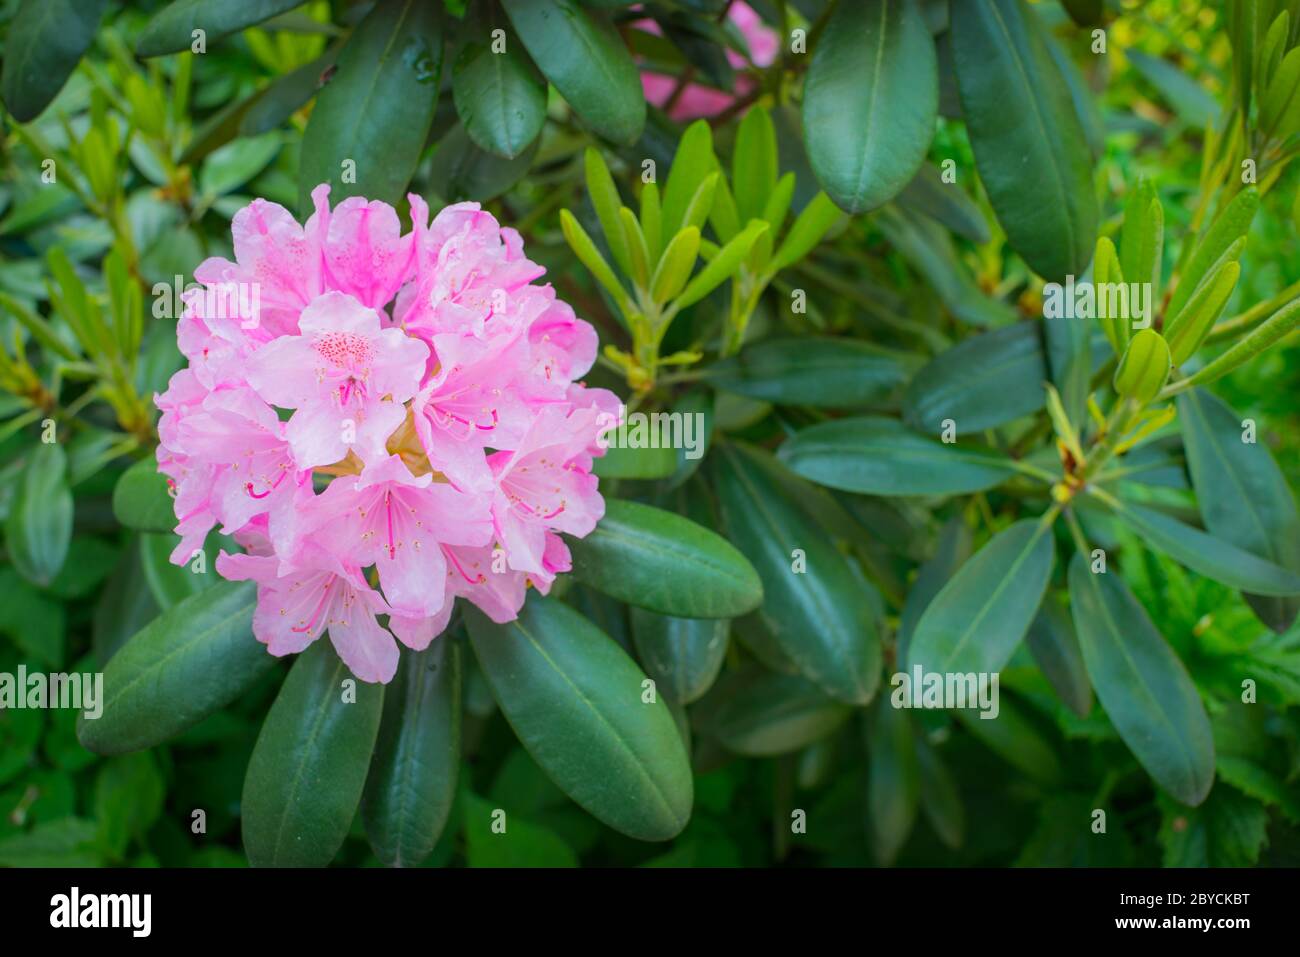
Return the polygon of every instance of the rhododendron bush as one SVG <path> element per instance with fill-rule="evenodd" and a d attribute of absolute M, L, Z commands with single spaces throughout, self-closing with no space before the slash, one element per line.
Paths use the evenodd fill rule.
<path fill-rule="evenodd" d="M 0 153 L 0 516 L 0 864 L 329 866 L 1242 865 L 1295 862 L 1300 811 L 1300 538 L 1296 326 L 1300 318 L 1300 7 L 1295 0 L 653 0 L 12 0 L 0 4 L 4 152 Z"/>

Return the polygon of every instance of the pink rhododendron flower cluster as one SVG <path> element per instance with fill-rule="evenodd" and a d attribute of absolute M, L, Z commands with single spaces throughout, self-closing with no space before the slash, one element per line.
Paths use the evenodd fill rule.
<path fill-rule="evenodd" d="M 280 205 L 257 199 L 233 218 L 234 262 L 212 257 L 201 264 L 178 325 L 178 342 L 189 363 L 155 399 L 160 409 L 158 464 L 174 490 L 180 540 L 171 561 L 187 563 L 215 525 L 241 545 L 243 553 L 220 552 L 216 566 L 222 577 L 258 582 L 254 634 L 275 656 L 301 651 L 327 631 L 343 662 L 363 681 L 388 682 L 398 666 L 398 641 L 421 650 L 447 626 L 456 597 L 467 599 L 498 623 L 516 617 L 529 584 L 546 593 L 557 574 L 570 568 L 570 554 L 559 533 L 585 537 L 605 510 L 591 466 L 602 430 L 619 415 L 614 394 L 578 384 L 597 354 L 596 331 L 538 279 L 545 271 L 525 257 L 520 236 L 471 202 L 449 206 L 430 222 L 422 198 L 410 195 L 413 229 L 403 234 L 394 208 L 350 197 L 331 210 L 324 184 L 312 193 L 316 210 L 303 227 Z M 251 283 L 256 296 L 210 295 Z M 225 302 L 257 303 L 256 316 L 247 309 L 213 308 Z"/>
<path fill-rule="evenodd" d="M 646 101 L 663 109 L 667 104 L 670 118 L 677 122 L 715 116 L 730 107 L 737 99 L 753 92 L 755 80 L 749 75 L 737 74 L 733 90 L 725 91 L 695 83 L 688 83 L 669 106 L 679 85 L 676 77 L 643 70 L 641 76 Z M 753 63 L 759 67 L 768 67 L 776 58 L 780 42 L 778 33 L 766 25 L 758 14 L 746 3 L 736 0 L 728 9 L 727 18 L 742 35 Z M 740 70 L 747 66 L 745 59 L 729 48 L 725 53 L 733 69 Z M 636 26 L 656 35 L 662 32 L 654 20 L 636 21 Z"/>

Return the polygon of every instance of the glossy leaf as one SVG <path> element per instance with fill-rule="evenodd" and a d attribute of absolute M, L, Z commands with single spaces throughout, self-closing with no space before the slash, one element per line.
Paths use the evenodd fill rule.
<path fill-rule="evenodd" d="M 908 667 L 920 666 L 926 673 L 960 673 L 991 674 L 1000 672 L 1025 634 L 1039 608 L 1053 567 L 1054 543 L 1049 526 L 1036 519 L 1023 519 L 999 533 L 963 565 L 929 604 L 917 624 L 909 644 Z"/>
<path fill-rule="evenodd" d="M 1115 509 L 1117 516 L 1150 545 L 1192 570 L 1220 582 L 1242 590 L 1263 595 L 1287 597 L 1300 595 L 1300 574 L 1242 549 L 1225 540 L 1179 521 L 1151 508 L 1120 501 Z"/>
<path fill-rule="evenodd" d="M 429 856 L 443 831 L 455 799 L 461 747 L 461 648 L 454 640 L 440 635 L 424 652 L 403 652 L 394 680 L 385 688 L 381 726 L 362 798 L 362 816 L 370 843 L 379 859 L 388 866 L 415 866 Z"/>
<path fill-rule="evenodd" d="M 830 408 L 851 408 L 883 400 L 906 382 L 915 364 L 910 356 L 851 339 L 811 338 L 763 340 L 745 347 L 739 354 L 716 363 L 707 369 L 708 382 L 721 390 L 775 403 Z"/>
<path fill-rule="evenodd" d="M 687 755 L 670 711 L 661 698 L 643 699 L 645 675 L 618 645 L 583 616 L 554 599 L 531 594 L 517 620 L 500 626 L 473 610 L 468 616 L 470 635 L 478 661 L 506 718 L 530 754 L 560 788 L 598 819 L 625 834 L 643 840 L 667 840 L 680 832 L 689 819 L 693 797 L 693 783 Z"/>
<path fill-rule="evenodd" d="M 383 711 L 384 686 L 357 681 L 327 640 L 318 640 L 298 655 L 265 719 L 247 767 L 241 804 L 243 844 L 251 865 L 261 867 L 323 867 L 331 861 L 346 838 L 360 802 Z"/>
<path fill-rule="evenodd" d="M 768 756 L 791 753 L 829 735 L 851 715 L 851 708 L 828 696 L 808 680 L 798 675 L 776 674 L 757 667 L 728 673 L 699 705 L 699 731 L 716 739 L 732 752 L 749 756 Z"/>
<path fill-rule="evenodd" d="M 612 25 L 599 14 L 588 12 L 574 0 L 501 0 L 513 26 L 532 59 L 579 116 L 595 133 L 621 145 L 631 145 L 641 134 L 647 113 L 637 66 Z"/>
<path fill-rule="evenodd" d="M 632 631 L 637 655 L 648 676 L 654 679 L 660 691 L 677 704 L 689 704 L 705 693 L 713 683 L 722 665 L 727 648 L 730 622 L 724 619 L 692 619 L 660 615 L 634 607 L 631 612 Z"/>
<path fill-rule="evenodd" d="M 1157 783 L 1184 804 L 1198 805 L 1209 791 L 1214 779 L 1214 749 L 1209 722 L 1197 691 L 1186 670 L 1117 573 L 1092 574 L 1086 555 L 1076 552 L 1068 572 L 1072 610 L 1081 650 L 1094 689 L 1121 737 Z"/>
<path fill-rule="evenodd" d="M 912 832 L 919 806 L 920 778 L 914 731 L 907 711 L 893 707 L 886 696 L 881 696 L 870 712 L 866 724 L 866 738 L 868 766 L 867 822 L 877 860 L 884 865 L 891 864 Z"/>
<path fill-rule="evenodd" d="M 858 704 L 867 703 L 877 690 L 881 655 L 872 605 L 857 574 L 813 520 L 790 498 L 776 462 L 765 452 L 731 443 L 715 448 L 709 460 L 716 464 L 715 487 L 730 540 L 752 561 L 762 581 L 764 598 L 759 617 L 779 648 L 799 666 L 800 672 L 837 699 Z M 799 561 L 805 570 L 796 574 Z"/>
<path fill-rule="evenodd" d="M 1038 323 L 1020 322 L 971 337 L 937 356 L 914 376 L 904 398 L 904 420 L 913 427 L 932 434 L 942 431 L 944 419 L 953 419 L 959 437 L 1003 424 L 1044 408 L 1045 394 L 1042 384 L 1050 376 Z"/>
<path fill-rule="evenodd" d="M 1178 410 L 1188 465 L 1204 525 L 1212 535 L 1293 572 L 1300 572 L 1300 523 L 1295 500 L 1285 478 L 1264 442 L 1244 443 L 1242 417 L 1205 390 L 1189 390 L 1178 397 Z M 1287 630 L 1300 612 L 1300 597 L 1245 595 L 1247 601 L 1266 625 L 1280 633 Z"/>
<path fill-rule="evenodd" d="M 142 57 L 151 57 L 188 50 L 194 42 L 193 30 L 204 30 L 206 44 L 211 44 L 221 38 L 301 5 L 293 0 L 175 0 L 149 22 L 136 44 L 136 53 Z"/>
<path fill-rule="evenodd" d="M 310 192 L 320 183 L 330 183 L 332 205 L 354 194 L 396 205 L 402 198 L 420 158 L 433 118 L 442 65 L 443 39 L 439 10 L 422 0 L 381 0 L 357 27 L 340 54 L 335 73 L 318 96 L 303 136 L 299 174 L 299 200 L 302 211 L 311 210 Z M 354 164 L 353 175 L 343 179 L 347 163 Z"/>
<path fill-rule="evenodd" d="M 48 586 L 59 573 L 67 558 L 72 536 L 74 505 L 68 482 L 67 456 L 61 444 L 40 442 L 32 446 L 24 458 L 4 523 L 4 540 L 8 557 L 22 577 L 39 586 Z"/>
<path fill-rule="evenodd" d="M 538 137 L 546 117 L 546 85 L 529 60 L 516 36 L 506 31 L 503 50 L 499 52 L 493 49 L 497 39 L 469 42 L 462 50 L 453 69 L 453 97 L 457 112 L 470 139 L 482 149 L 508 159 L 519 156 Z M 505 30 L 504 26 L 489 23 L 484 26 Z"/>
<path fill-rule="evenodd" d="M 5 107 L 16 121 L 26 123 L 39 116 L 60 91 L 85 52 L 93 42 L 107 0 L 24 0 L 8 28 L 5 56 L 0 74 L 0 89 Z"/>
<path fill-rule="evenodd" d="M 937 751 L 919 734 L 915 739 L 919 777 L 921 807 L 932 828 L 946 846 L 957 850 L 964 843 L 966 827 L 965 810 L 956 781 L 943 762 Z"/>
<path fill-rule="evenodd" d="M 173 506 L 173 500 L 169 494 L 167 477 L 158 471 L 157 463 L 152 456 L 135 463 L 120 477 L 113 491 L 113 510 L 115 518 L 126 527 L 147 532 L 171 532 L 177 524 Z"/>
<path fill-rule="evenodd" d="M 589 536 L 570 542 L 576 579 L 618 599 L 658 613 L 695 618 L 731 618 L 753 610 L 762 600 L 762 586 L 753 567 L 739 551 L 719 535 L 676 514 L 634 502 L 607 499 L 605 516 Z"/>
<path fill-rule="evenodd" d="M 1010 460 L 997 451 L 945 444 L 913 432 L 896 420 L 880 417 L 860 417 L 829 420 L 799 431 L 780 447 L 778 457 L 794 472 L 821 485 L 855 493 L 894 496 L 961 494 L 992 488 L 1014 475 Z"/>
<path fill-rule="evenodd" d="M 252 616 L 257 596 L 254 584 L 223 581 L 181 602 L 152 621 L 117 650 L 105 668 L 103 714 L 97 719 L 80 719 L 76 734 L 87 749 L 103 755 L 148 748 L 174 737 L 237 698 L 276 665 L 276 661 L 252 635 Z"/>
<path fill-rule="evenodd" d="M 1068 274 L 1082 275 L 1091 258 L 1098 218 L 1089 151 L 1075 147 L 1088 142 L 1065 80 L 1054 62 L 1034 12 L 1024 0 L 991 0 L 951 5 L 951 42 L 961 103 L 979 174 L 1012 247 L 1045 280 L 1064 282 Z"/>
<path fill-rule="evenodd" d="M 1092 709 L 1092 693 L 1073 623 L 1065 607 L 1050 595 L 1044 601 L 1027 634 L 1026 644 L 1035 661 L 1065 704 L 1079 717 L 1086 717 Z"/>
<path fill-rule="evenodd" d="M 877 208 L 903 190 L 920 168 L 934 135 L 938 106 L 938 69 L 933 41 L 918 4 L 910 0 L 864 0 L 838 4 L 817 41 L 804 87 L 803 120 L 805 144 L 813 170 L 831 199 L 851 214 Z"/>

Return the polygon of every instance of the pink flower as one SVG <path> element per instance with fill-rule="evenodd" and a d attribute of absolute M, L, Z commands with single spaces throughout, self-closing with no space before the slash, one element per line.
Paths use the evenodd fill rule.
<path fill-rule="evenodd" d="M 741 73 L 736 76 L 733 91 L 723 91 L 696 83 L 687 83 L 668 110 L 671 119 L 680 122 L 718 115 L 740 98 L 747 95 L 755 88 L 752 76 Z M 754 66 L 765 67 L 775 61 L 780 43 L 779 34 L 764 24 L 758 14 L 745 3 L 737 0 L 728 9 L 728 20 L 741 34 Z M 642 70 L 643 91 L 647 101 L 657 107 L 664 108 L 674 96 L 679 84 L 678 77 Z M 749 66 L 744 58 L 729 48 L 725 53 L 732 68 L 739 71 Z M 653 20 L 638 21 L 635 25 L 657 36 L 661 31 Z"/>
<path fill-rule="evenodd" d="M 174 489 L 179 541 L 171 560 L 186 563 L 215 526 L 246 551 L 219 554 L 216 570 L 226 578 L 257 582 L 254 634 L 275 656 L 299 652 L 325 634 L 359 680 L 386 682 L 395 674 L 400 644 L 422 649 L 449 625 L 457 598 L 469 601 L 502 623 L 516 617 L 530 586 L 544 592 L 572 563 L 560 534 L 588 535 L 605 509 L 591 467 L 606 410 L 618 407 L 615 396 L 576 383 L 596 359 L 596 332 L 538 280 L 544 271 L 525 257 L 521 238 L 471 202 L 446 208 L 430 222 L 423 200 L 410 196 L 414 228 L 404 235 L 392 207 L 352 197 L 330 210 L 326 185 L 313 191 L 315 212 L 302 227 L 280 206 L 257 199 L 233 219 L 235 262 L 209 258 L 194 273 L 202 288 L 187 291 L 177 339 L 189 363 L 155 400 L 160 410 L 158 464 Z"/>

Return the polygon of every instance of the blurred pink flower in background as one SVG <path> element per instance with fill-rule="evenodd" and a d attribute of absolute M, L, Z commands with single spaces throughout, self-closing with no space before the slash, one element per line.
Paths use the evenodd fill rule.
<path fill-rule="evenodd" d="M 754 89 L 754 78 L 738 72 L 733 90 L 725 91 L 696 83 L 688 83 L 667 112 L 670 118 L 678 123 L 719 114 Z M 738 0 L 729 7 L 727 18 L 739 31 L 744 39 L 753 64 L 765 68 L 775 60 L 780 42 L 778 33 L 763 23 L 758 14 L 745 3 Z M 680 81 L 675 77 L 643 70 L 641 76 L 645 99 L 654 106 L 662 108 L 671 101 Z M 748 65 L 745 59 L 733 50 L 728 49 L 725 54 L 733 68 L 739 71 Z M 656 35 L 662 32 L 652 19 L 635 22 L 638 27 Z"/>
<path fill-rule="evenodd" d="M 515 618 L 531 585 L 543 593 L 572 562 L 559 533 L 587 536 L 605 511 L 591 467 L 606 411 L 619 408 L 616 396 L 577 383 L 596 360 L 597 334 L 546 286 L 533 284 L 544 270 L 524 257 L 522 239 L 472 202 L 449 206 L 429 223 L 427 205 L 411 195 L 413 229 L 402 235 L 395 209 L 352 197 L 330 210 L 326 185 L 312 192 L 316 212 L 301 227 L 283 207 L 258 199 L 234 216 L 235 262 L 209 258 L 194 273 L 206 289 L 187 295 L 177 339 L 189 362 L 155 400 L 160 409 L 158 463 L 174 489 L 179 542 L 171 560 L 188 563 L 215 525 L 246 549 L 216 559 L 221 576 L 258 583 L 254 633 L 273 655 L 296 654 L 325 633 L 351 671 L 363 681 L 388 682 L 398 666 L 398 642 L 421 650 L 446 627 L 458 597 L 474 603 L 497 622 Z M 255 288 L 257 295 L 209 295 L 241 285 Z"/>

